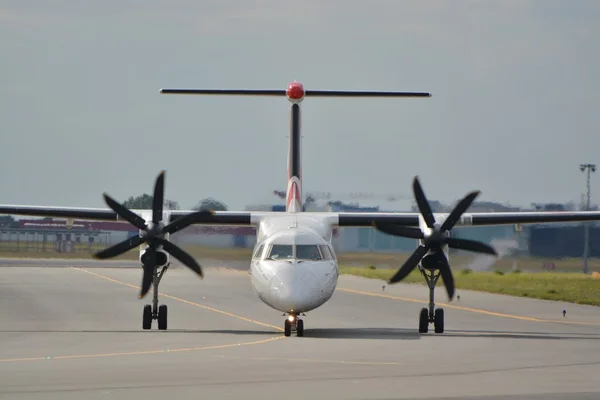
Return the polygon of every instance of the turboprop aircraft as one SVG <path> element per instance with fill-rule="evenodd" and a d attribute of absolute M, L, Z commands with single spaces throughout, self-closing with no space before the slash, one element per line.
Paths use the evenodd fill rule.
<path fill-rule="evenodd" d="M 332 244 L 332 232 L 335 227 L 372 227 L 391 235 L 417 239 L 419 246 L 390 280 L 390 284 L 400 281 L 417 267 L 429 286 L 429 307 L 420 309 L 419 331 L 425 334 L 432 323 L 436 333 L 444 333 L 444 309 L 435 308 L 434 293 L 437 281 L 441 277 L 451 301 L 455 291 L 454 280 L 449 261 L 448 248 L 497 255 L 493 248 L 481 242 L 451 237 L 450 232 L 454 226 L 470 226 L 541 223 L 600 220 L 600 212 L 531 212 L 465 213 L 478 194 L 478 190 L 467 194 L 450 213 L 433 213 L 418 178 L 414 177 L 413 190 L 419 213 L 302 212 L 302 194 L 300 104 L 305 97 L 431 97 L 430 93 L 399 92 L 306 90 L 300 82 L 291 82 L 286 90 L 220 89 L 162 89 L 164 94 L 284 96 L 292 103 L 291 110 L 287 173 L 286 212 L 167 210 L 163 209 L 165 173 L 161 172 L 156 179 L 151 210 L 129 210 L 105 193 L 104 198 L 110 209 L 14 205 L 0 205 L 0 214 L 40 216 L 97 220 L 126 220 L 140 230 L 138 235 L 94 254 L 99 259 L 111 258 L 135 248 L 140 247 L 139 258 L 143 271 L 139 297 L 143 298 L 153 286 L 153 302 L 143 308 L 143 329 L 150 329 L 154 319 L 158 320 L 158 330 L 167 330 L 167 305 L 158 305 L 158 286 L 170 264 L 171 256 L 179 260 L 202 278 L 203 272 L 199 264 L 188 254 L 169 240 L 169 235 L 194 224 L 252 226 L 256 228 L 256 242 L 250 262 L 251 283 L 260 299 L 269 306 L 287 315 L 284 325 L 284 334 L 289 337 L 293 331 L 298 336 L 304 336 L 304 323 L 300 316 L 325 304 L 335 292 L 339 274 L 337 259 Z"/>

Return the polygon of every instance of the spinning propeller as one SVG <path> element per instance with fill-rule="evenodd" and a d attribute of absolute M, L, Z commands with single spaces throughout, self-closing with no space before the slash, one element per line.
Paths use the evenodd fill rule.
<path fill-rule="evenodd" d="M 390 284 L 399 282 L 411 273 L 428 252 L 432 252 L 426 259 L 427 263 L 424 268 L 439 269 L 450 300 L 452 299 L 455 291 L 454 278 L 448 261 L 442 249 L 446 245 L 451 248 L 487 254 L 496 256 L 497 252 L 490 246 L 484 243 L 467 239 L 453 238 L 449 235 L 450 231 L 459 220 L 462 215 L 470 206 L 480 192 L 475 190 L 466 195 L 456 206 L 441 225 L 437 224 L 430 206 L 417 176 L 413 182 L 413 190 L 420 213 L 428 228 L 425 232 L 419 228 L 401 226 L 388 223 L 374 223 L 375 228 L 390 235 L 423 240 L 421 245 L 415 250 L 389 282 Z"/>
<path fill-rule="evenodd" d="M 158 175 L 155 183 L 152 208 L 152 220 L 147 223 L 144 219 L 117 202 L 105 193 L 104 198 L 108 206 L 116 212 L 118 216 L 129 222 L 141 231 L 139 236 L 135 236 L 94 254 L 94 258 L 105 259 L 115 257 L 145 243 L 149 246 L 142 257 L 143 271 L 143 277 L 139 298 L 143 298 L 149 290 L 152 282 L 157 262 L 157 251 L 159 246 L 203 278 L 203 273 L 199 264 L 186 252 L 168 240 L 164 239 L 165 234 L 171 234 L 183 229 L 191 224 L 210 220 L 213 215 L 211 211 L 199 211 L 183 216 L 165 226 L 163 222 L 164 182 L 165 170 Z"/>

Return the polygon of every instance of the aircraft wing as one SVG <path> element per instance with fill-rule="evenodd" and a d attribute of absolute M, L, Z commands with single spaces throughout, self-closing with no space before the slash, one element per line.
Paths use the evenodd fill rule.
<path fill-rule="evenodd" d="M 463 213 L 456 225 L 457 226 L 481 226 L 519 224 L 533 224 L 569 222 L 600 221 L 600 212 L 591 211 L 561 212 L 500 212 L 478 213 Z M 372 213 L 350 212 L 337 212 L 338 220 L 337 225 L 341 227 L 350 226 L 360 227 L 363 226 L 373 226 L 374 223 L 381 223 L 415 227 L 419 225 L 419 213 L 394 213 L 376 212 Z M 433 213 L 437 216 L 447 216 L 449 213 Z"/>
<path fill-rule="evenodd" d="M 481 226 L 519 224 L 536 224 L 568 222 L 600 221 L 600 212 L 594 211 L 574 211 L 498 212 L 483 212 L 471 213 L 467 212 L 474 200 L 481 193 L 477 191 L 472 191 L 459 201 L 451 213 L 433 213 L 417 175 L 413 180 L 413 193 L 420 212 L 404 213 L 383 213 L 379 212 L 371 213 L 341 212 L 337 213 L 337 225 L 341 227 L 348 226 L 373 226 L 377 225 L 389 227 L 393 225 L 411 227 L 418 227 L 420 219 L 430 221 L 426 224 L 430 226 L 437 221 L 450 227 L 457 226 Z"/>
<path fill-rule="evenodd" d="M 534 224 L 568 222 L 600 221 L 600 212 L 591 211 L 564 212 L 500 212 L 478 213 L 466 213 L 461 216 L 456 226 L 474 226 L 520 224 Z M 122 221 L 112 209 L 106 208 L 63 207 L 49 206 L 10 205 L 0 205 L 0 214 L 45 217 L 82 219 L 87 220 Z M 375 223 L 381 223 L 415 227 L 419 225 L 419 213 L 374 212 L 370 213 L 356 212 L 340 212 L 332 214 L 337 215 L 337 225 L 341 227 L 364 227 L 371 226 Z M 256 221 L 254 217 L 264 215 L 281 215 L 281 213 L 238 211 L 215 211 L 212 218 L 208 221 L 196 222 L 204 225 L 228 225 L 247 226 L 254 225 Z M 169 222 L 194 212 L 194 210 L 169 210 L 170 218 Z M 435 213 L 436 216 L 447 216 L 447 213 Z M 132 210 L 138 213 L 146 210 Z"/>
<path fill-rule="evenodd" d="M 126 222 L 117 215 L 112 209 L 106 208 L 89 208 L 67 207 L 43 206 L 13 205 L 0 205 L 0 214 L 62 218 L 68 218 L 86 220 L 121 221 Z M 232 225 L 247 226 L 252 225 L 252 217 L 253 213 L 246 211 L 215 211 L 210 221 L 202 221 L 201 223 L 207 225 Z M 178 218 L 194 212 L 194 210 L 171 210 L 166 212 L 170 215 L 170 222 Z M 139 214 L 142 211 L 152 212 L 150 210 L 131 210 Z"/>

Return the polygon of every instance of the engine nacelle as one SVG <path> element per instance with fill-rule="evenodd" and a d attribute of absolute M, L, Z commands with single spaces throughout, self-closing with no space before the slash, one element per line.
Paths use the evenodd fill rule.
<path fill-rule="evenodd" d="M 424 269 L 431 270 L 437 270 L 441 268 L 443 264 L 440 263 L 439 255 L 434 253 L 433 253 L 426 255 L 421 261 L 421 265 Z M 440 251 L 442 257 L 446 257 L 447 260 L 448 256 L 442 251 Z"/>
<path fill-rule="evenodd" d="M 170 255 L 166 252 L 163 250 L 157 250 L 156 253 L 156 266 L 157 268 L 161 268 L 167 266 L 170 262 Z M 147 247 L 146 247 L 142 249 L 141 248 L 140 253 L 139 260 L 142 265 L 144 265 L 148 262 L 147 258 L 148 258 L 146 251 Z"/>

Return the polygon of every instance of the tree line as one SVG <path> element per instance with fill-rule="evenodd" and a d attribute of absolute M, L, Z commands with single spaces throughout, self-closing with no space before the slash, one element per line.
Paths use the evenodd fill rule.
<path fill-rule="evenodd" d="M 153 196 L 146 193 L 135 197 L 131 196 L 121 204 L 130 209 L 152 209 Z M 204 210 L 223 211 L 227 211 L 227 206 L 222 202 L 213 198 L 204 198 L 198 202 L 195 206 L 190 209 L 195 210 Z M 165 209 L 176 210 L 182 209 L 181 208 L 178 202 L 170 199 L 165 199 L 164 205 Z"/>

